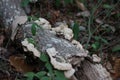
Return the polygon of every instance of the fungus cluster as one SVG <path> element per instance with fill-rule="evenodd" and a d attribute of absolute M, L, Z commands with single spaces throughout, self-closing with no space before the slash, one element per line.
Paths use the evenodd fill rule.
<path fill-rule="evenodd" d="M 76 69 L 73 69 L 71 64 L 70 63 L 65 61 L 64 58 L 60 57 L 61 56 L 55 55 L 58 53 L 54 47 L 50 48 L 49 48 L 46 50 L 50 58 L 50 61 L 54 68 L 60 70 L 64 70 L 65 77 L 68 78 L 69 78 L 74 74 L 75 70 Z"/>
<path fill-rule="evenodd" d="M 63 37 L 68 40 L 71 40 L 73 37 L 73 33 L 72 29 L 68 28 L 68 25 L 64 23 L 60 23 L 59 25 L 54 28 L 52 28 L 50 24 L 47 20 L 43 18 L 39 18 L 39 19 L 35 21 L 35 23 L 42 27 L 44 29 L 50 30 L 54 33 L 56 34 L 59 33 L 65 36 Z"/>
<path fill-rule="evenodd" d="M 34 21 L 34 22 L 44 29 L 49 29 L 47 30 L 51 29 L 51 25 L 50 24 L 47 20 L 43 18 L 39 18 L 38 20 Z"/>
<path fill-rule="evenodd" d="M 22 41 L 22 45 L 24 46 L 24 51 L 29 51 L 33 52 L 34 56 L 39 57 L 40 57 L 40 52 L 36 49 L 32 43 L 29 43 L 27 39 L 24 39 L 24 41 Z"/>
<path fill-rule="evenodd" d="M 59 33 L 63 34 L 65 39 L 70 40 L 73 38 L 73 33 L 72 29 L 68 28 L 68 25 L 64 23 L 62 23 L 57 26 L 58 27 L 52 28 L 52 31 L 56 31 L 54 32 Z"/>
<path fill-rule="evenodd" d="M 70 40 L 68 41 L 72 40 L 71 42 L 74 46 L 75 44 L 75 47 L 79 49 L 83 49 L 82 45 L 77 41 L 71 38 L 73 38 L 73 33 L 72 29 L 70 29 L 66 23 L 61 23 L 56 26 L 57 27 L 52 28 L 50 23 L 45 19 L 43 18 L 39 18 L 38 20 L 34 21 L 36 24 L 40 26 L 44 29 L 48 30 L 53 33 L 55 34 L 59 34 L 58 33 L 63 35 L 65 39 Z M 59 70 L 63 70 L 66 77 L 67 78 L 68 78 L 72 77 L 75 72 L 75 70 L 72 66 L 70 62 L 67 62 L 62 56 L 56 55 L 60 52 L 56 51 L 57 50 L 53 47 L 51 48 L 47 48 L 46 51 L 50 58 L 50 61 L 54 68 Z M 22 45 L 24 46 L 24 50 L 26 51 L 30 51 L 33 52 L 34 56 L 39 57 L 40 57 L 40 53 L 35 47 L 33 44 L 29 43 L 27 39 L 24 39 L 24 41 L 22 41 Z"/>

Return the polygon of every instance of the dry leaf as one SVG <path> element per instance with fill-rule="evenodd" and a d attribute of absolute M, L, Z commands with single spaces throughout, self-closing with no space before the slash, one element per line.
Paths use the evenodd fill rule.
<path fill-rule="evenodd" d="M 77 16 L 81 16 L 88 17 L 90 16 L 90 12 L 86 10 L 85 11 L 77 13 Z"/>
<path fill-rule="evenodd" d="M 103 24 L 103 21 L 97 18 L 95 21 L 100 24 Z"/>
<path fill-rule="evenodd" d="M 80 2 L 80 0 L 75 0 L 76 3 L 78 8 L 84 11 L 87 10 L 83 3 Z"/>
<path fill-rule="evenodd" d="M 114 69 L 115 71 L 115 77 L 114 75 L 115 80 L 117 80 L 117 78 L 120 78 L 120 58 L 117 58 L 115 61 Z"/>
<path fill-rule="evenodd" d="M 27 72 L 33 71 L 34 69 L 35 68 L 30 65 L 27 65 L 25 62 L 24 56 L 19 57 L 21 56 L 10 56 L 9 60 L 11 65 L 14 66 L 17 71 L 26 73 Z"/>

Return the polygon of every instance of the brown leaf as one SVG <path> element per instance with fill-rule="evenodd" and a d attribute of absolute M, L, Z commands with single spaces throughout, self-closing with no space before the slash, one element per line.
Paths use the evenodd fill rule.
<path fill-rule="evenodd" d="M 94 20 L 99 24 L 103 24 L 103 21 L 98 18 Z"/>
<path fill-rule="evenodd" d="M 78 8 L 84 11 L 87 10 L 83 3 L 81 2 L 79 1 L 81 0 L 75 0 L 76 3 Z"/>
<path fill-rule="evenodd" d="M 114 75 L 115 80 L 117 80 L 117 78 L 120 78 L 120 58 L 117 58 L 115 61 L 114 69 L 115 71 L 115 77 Z"/>
<path fill-rule="evenodd" d="M 20 56 L 10 56 L 9 60 L 11 65 L 15 67 L 16 71 L 23 72 L 24 73 L 29 72 L 34 70 L 34 67 L 29 65 L 25 62 L 25 60 L 23 56 L 22 57 Z"/>
<path fill-rule="evenodd" d="M 50 20 L 49 18 L 50 23 L 55 23 L 57 19 L 57 17 L 58 19 L 60 15 L 60 11 L 59 10 L 55 11 L 57 10 L 52 10 L 49 12 Z"/>
<path fill-rule="evenodd" d="M 90 16 L 90 12 L 86 10 L 86 11 L 81 12 L 77 13 L 76 17 L 77 16 L 81 16 L 88 17 Z"/>

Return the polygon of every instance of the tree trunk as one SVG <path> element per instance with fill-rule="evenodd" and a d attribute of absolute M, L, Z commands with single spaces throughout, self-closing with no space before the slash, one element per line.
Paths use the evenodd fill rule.
<path fill-rule="evenodd" d="M 82 49 L 79 49 L 77 48 L 72 44 L 70 42 L 63 39 L 57 37 L 51 33 L 47 30 L 38 29 L 37 32 L 38 33 L 34 36 L 32 36 L 31 31 L 31 24 L 33 23 L 25 23 L 24 25 L 20 26 L 22 29 L 22 31 L 21 31 L 24 36 L 22 36 L 22 41 L 24 38 L 28 38 L 30 37 L 35 38 L 33 39 L 37 42 L 38 50 L 42 52 L 45 52 L 46 49 L 53 47 L 58 51 L 57 55 L 64 57 L 67 61 L 71 60 L 71 65 L 72 63 L 72 61 L 77 60 L 74 62 L 78 62 L 77 65 L 74 67 L 78 69 L 77 70 L 75 73 L 75 76 L 77 80 L 112 80 L 109 73 L 107 72 L 105 68 L 103 68 L 101 64 L 94 64 L 89 61 L 84 57 L 88 57 L 87 54 L 86 50 Z M 16 16 L 26 16 L 26 15 L 24 11 L 20 6 L 20 4 L 21 0 L 0 0 L 0 13 L 1 19 L 5 27 L 6 28 L 10 28 L 12 31 L 13 26 L 14 25 L 12 25 L 14 21 Z M 17 39 L 20 37 L 16 35 Z M 77 66 L 78 65 L 79 63 L 79 66 Z M 21 40 L 21 37 L 20 38 Z"/>

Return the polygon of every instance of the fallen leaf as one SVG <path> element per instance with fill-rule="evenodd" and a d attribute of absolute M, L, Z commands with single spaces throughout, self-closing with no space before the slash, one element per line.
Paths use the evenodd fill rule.
<path fill-rule="evenodd" d="M 103 24 L 103 21 L 97 18 L 95 21 L 100 24 Z"/>
<path fill-rule="evenodd" d="M 114 69 L 115 71 L 115 77 L 114 75 L 115 80 L 117 80 L 117 78 L 120 78 L 120 58 L 117 58 L 115 61 Z"/>
<path fill-rule="evenodd" d="M 25 61 L 24 56 L 10 56 L 9 60 L 11 65 L 14 66 L 17 71 L 22 72 L 24 73 L 33 71 L 35 67 L 33 66 L 28 65 Z"/>
<path fill-rule="evenodd" d="M 76 3 L 78 8 L 84 11 L 86 10 L 86 8 L 82 2 L 79 1 L 81 0 L 75 0 Z"/>
<path fill-rule="evenodd" d="M 85 11 L 77 13 L 76 17 L 77 16 L 89 17 L 90 16 L 90 12 L 87 10 L 85 10 Z"/>

